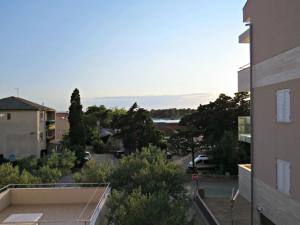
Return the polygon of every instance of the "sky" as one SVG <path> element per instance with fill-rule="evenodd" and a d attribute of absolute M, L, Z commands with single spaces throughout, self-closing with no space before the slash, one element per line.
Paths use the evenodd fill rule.
<path fill-rule="evenodd" d="M 196 107 L 213 99 L 221 93 L 232 94 L 237 91 L 237 69 L 249 62 L 249 47 L 238 43 L 238 37 L 246 28 L 242 21 L 242 9 L 246 0 L 225 1 L 221 0 L 81 0 L 0 0 L 0 98 L 18 94 L 15 88 L 19 88 L 20 97 L 55 108 L 59 111 L 67 110 L 72 91 L 77 87 L 80 91 L 83 105 L 86 107 L 92 104 L 104 104 L 110 107 L 128 107 L 136 100 L 140 106 L 147 108 Z"/>

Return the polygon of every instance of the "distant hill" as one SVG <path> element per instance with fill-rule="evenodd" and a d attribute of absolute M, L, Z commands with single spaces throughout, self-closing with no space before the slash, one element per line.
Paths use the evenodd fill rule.
<path fill-rule="evenodd" d="M 186 108 L 188 109 L 181 109 L 171 108 L 169 109 L 154 109 L 150 110 L 150 114 L 151 118 L 168 119 L 172 119 L 177 120 L 175 119 L 180 119 L 185 116 L 193 113 L 197 111 L 194 109 Z"/>

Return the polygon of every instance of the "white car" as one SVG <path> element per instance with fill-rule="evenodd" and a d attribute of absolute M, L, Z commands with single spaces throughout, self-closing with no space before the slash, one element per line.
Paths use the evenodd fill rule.
<path fill-rule="evenodd" d="M 84 160 L 87 161 L 91 160 L 92 156 L 91 156 L 90 152 L 86 151 L 85 152 Z"/>
<path fill-rule="evenodd" d="M 196 168 L 197 166 L 198 165 L 203 164 L 207 163 L 207 162 L 209 159 L 207 155 L 199 154 L 201 155 L 198 155 L 194 160 Z M 193 163 L 191 160 L 188 164 L 188 168 L 193 168 Z"/>

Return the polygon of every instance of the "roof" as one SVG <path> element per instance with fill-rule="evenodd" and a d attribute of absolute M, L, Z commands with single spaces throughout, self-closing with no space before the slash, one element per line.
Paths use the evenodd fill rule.
<path fill-rule="evenodd" d="M 55 111 L 55 110 L 44 106 L 27 100 L 17 97 L 12 96 L 6 98 L 0 99 L 0 110 L 31 110 L 38 111 L 36 110 L 49 111 Z"/>

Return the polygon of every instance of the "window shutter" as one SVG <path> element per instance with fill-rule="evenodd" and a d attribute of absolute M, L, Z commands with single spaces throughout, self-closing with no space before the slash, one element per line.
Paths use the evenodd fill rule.
<path fill-rule="evenodd" d="M 284 89 L 282 90 L 278 90 L 276 94 L 277 98 L 277 121 L 280 122 L 290 122 L 291 120 L 291 112 L 290 107 L 291 109 L 290 100 L 290 90 L 288 89 Z"/>
<path fill-rule="evenodd" d="M 290 163 L 282 160 L 277 160 L 277 187 L 278 191 L 288 194 L 290 193 Z"/>

